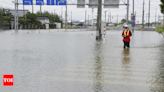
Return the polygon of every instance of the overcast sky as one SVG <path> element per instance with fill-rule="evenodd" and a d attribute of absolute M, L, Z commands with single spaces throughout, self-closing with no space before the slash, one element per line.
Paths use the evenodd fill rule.
<path fill-rule="evenodd" d="M 92 19 L 92 9 L 87 6 L 84 7 L 86 8 L 77 8 L 77 6 L 76 5 L 72 6 L 73 5 L 68 5 L 68 20 L 70 20 L 71 18 L 71 10 L 72 12 L 72 19 L 74 20 L 85 20 L 85 11 L 87 11 L 87 21 L 88 19 L 88 13 L 89 15 L 89 19 Z M 115 9 L 113 9 L 103 8 L 102 17 L 103 22 L 105 19 L 105 15 L 104 11 L 108 11 L 107 13 L 107 17 L 110 10 L 112 17 L 112 22 L 114 22 L 114 24 L 117 20 L 117 14 L 119 15 L 118 20 L 120 23 L 121 19 L 125 18 L 126 10 L 126 6 L 124 5 L 120 5 L 119 8 Z M 161 3 L 160 0 L 150 0 L 151 2 L 151 13 L 150 11 L 151 17 L 151 21 L 149 22 L 153 22 L 155 21 L 155 14 L 163 16 L 162 15 L 160 12 L 160 9 L 159 4 Z M 65 6 L 49 6 L 45 5 L 43 6 L 42 7 L 42 12 L 45 11 L 53 12 L 54 14 L 54 11 L 61 16 L 62 11 L 63 9 L 63 13 L 62 15 L 64 20 L 65 18 L 65 13 L 64 13 L 66 9 L 65 10 Z M 135 19 L 141 23 L 142 21 L 142 16 L 143 4 L 143 0 L 134 0 L 135 2 L 135 10 L 137 14 L 137 19 Z M 1 1 L 3 2 L 3 8 L 14 9 L 14 4 L 11 2 L 15 0 L 0 0 Z M 146 20 L 146 15 L 148 12 L 149 4 L 149 0 L 145 0 L 145 22 Z M 129 0 L 130 4 L 129 11 L 129 16 L 132 12 L 133 6 L 132 7 L 133 0 Z M 38 6 L 34 5 L 34 13 L 40 10 L 40 6 Z M 31 13 L 32 11 L 32 6 L 25 6 L 25 9 L 30 11 Z M 120 0 L 120 4 L 126 3 L 128 1 L 126 0 Z M 95 7 L 94 12 L 94 19 L 97 14 L 97 10 Z M 19 9 L 23 10 L 23 5 L 19 5 Z M 77 0 L 71 0 L 74 2 L 77 2 Z M 19 2 L 22 2 L 22 0 L 19 0 Z M 108 21 L 108 16 L 106 20 Z M 157 21 L 158 19 L 158 17 L 156 17 Z M 88 2 L 88 0 L 85 1 Z M 157 12 L 156 10 L 157 8 Z M 35 3 L 35 0 L 34 1 Z M 130 21 L 130 18 L 129 19 Z"/>

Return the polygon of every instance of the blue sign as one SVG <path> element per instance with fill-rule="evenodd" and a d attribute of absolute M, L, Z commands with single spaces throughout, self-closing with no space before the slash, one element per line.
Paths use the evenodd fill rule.
<path fill-rule="evenodd" d="M 47 5 L 56 5 L 56 1 L 55 3 L 56 0 L 47 0 Z"/>
<path fill-rule="evenodd" d="M 23 5 L 33 5 L 33 0 L 23 0 Z"/>
<path fill-rule="evenodd" d="M 56 5 L 67 5 L 66 0 L 56 0 Z"/>
<path fill-rule="evenodd" d="M 44 5 L 44 0 L 36 0 L 36 5 Z"/>
<path fill-rule="evenodd" d="M 134 27 L 135 27 L 135 22 L 136 18 L 135 20 L 135 15 L 132 14 L 131 17 L 131 26 Z"/>

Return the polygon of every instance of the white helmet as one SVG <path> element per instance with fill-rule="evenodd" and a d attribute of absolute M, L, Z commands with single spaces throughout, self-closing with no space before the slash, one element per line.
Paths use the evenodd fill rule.
<path fill-rule="evenodd" d="M 128 28 L 128 25 L 125 25 L 123 26 Z"/>

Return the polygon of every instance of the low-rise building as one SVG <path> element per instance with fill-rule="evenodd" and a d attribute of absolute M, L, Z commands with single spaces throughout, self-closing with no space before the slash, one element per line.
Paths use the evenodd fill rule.
<path fill-rule="evenodd" d="M 49 22 L 50 24 L 49 20 L 49 16 L 37 16 L 37 18 L 41 23 L 42 25 L 45 24 L 46 29 L 49 29 Z"/>
<path fill-rule="evenodd" d="M 3 9 L 6 11 L 11 13 L 12 17 L 13 22 L 12 20 L 11 23 L 11 29 L 14 29 L 15 22 L 14 24 L 15 11 L 14 9 Z M 30 10 L 18 10 L 18 17 L 22 17 L 26 15 L 29 11 Z"/>

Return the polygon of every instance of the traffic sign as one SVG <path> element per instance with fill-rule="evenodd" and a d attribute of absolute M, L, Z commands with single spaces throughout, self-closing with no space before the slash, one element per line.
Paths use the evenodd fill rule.
<path fill-rule="evenodd" d="M 104 4 L 119 4 L 120 0 L 104 0 Z M 119 5 L 104 5 L 104 8 L 119 8 Z"/>
<path fill-rule="evenodd" d="M 135 20 L 135 15 L 131 14 L 131 23 L 132 27 L 135 27 L 135 22 L 136 18 Z"/>
<path fill-rule="evenodd" d="M 33 0 L 23 0 L 23 5 L 33 5 Z"/>
<path fill-rule="evenodd" d="M 36 0 L 36 5 L 44 5 L 44 0 Z"/>
<path fill-rule="evenodd" d="M 56 0 L 56 5 L 67 5 L 66 0 Z"/>
<path fill-rule="evenodd" d="M 47 0 L 47 5 L 56 5 L 56 1 L 55 3 L 56 0 Z"/>
<path fill-rule="evenodd" d="M 89 0 L 89 4 L 98 4 L 98 0 Z M 98 8 L 98 5 L 89 5 L 89 8 Z"/>
<path fill-rule="evenodd" d="M 86 0 L 77 0 L 77 4 L 84 4 L 84 5 L 77 5 L 77 8 L 85 8 L 85 1 Z"/>

